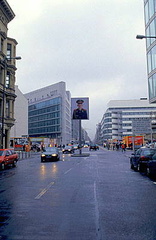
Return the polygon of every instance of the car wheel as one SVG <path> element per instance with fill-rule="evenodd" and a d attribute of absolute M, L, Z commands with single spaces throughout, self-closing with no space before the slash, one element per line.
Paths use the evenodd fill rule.
<path fill-rule="evenodd" d="M 15 159 L 12 165 L 14 167 L 18 166 L 17 165 L 17 161 Z"/>
<path fill-rule="evenodd" d="M 151 176 L 151 172 L 149 167 L 147 167 L 146 172 L 147 176 Z"/>
<path fill-rule="evenodd" d="M 5 165 L 3 161 L 1 164 L 1 170 L 4 170 L 5 169 Z"/>
<path fill-rule="evenodd" d="M 131 164 L 131 169 L 134 170 L 134 166 L 135 165 Z"/>
<path fill-rule="evenodd" d="M 137 171 L 140 172 L 141 170 L 140 164 L 138 163 L 137 167 Z"/>
<path fill-rule="evenodd" d="M 143 172 L 143 166 L 139 163 L 138 162 L 137 171 L 142 172 Z"/>

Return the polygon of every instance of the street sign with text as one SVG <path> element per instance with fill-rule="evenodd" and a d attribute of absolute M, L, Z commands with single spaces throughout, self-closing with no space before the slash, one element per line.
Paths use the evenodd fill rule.
<path fill-rule="evenodd" d="M 151 119 L 147 118 L 136 118 L 132 120 L 132 130 L 133 134 L 149 134 L 151 131 Z"/>

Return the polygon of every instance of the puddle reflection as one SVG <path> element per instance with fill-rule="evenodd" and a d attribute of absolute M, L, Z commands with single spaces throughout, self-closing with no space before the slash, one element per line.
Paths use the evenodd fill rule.
<path fill-rule="evenodd" d="M 58 172 L 58 168 L 57 164 L 53 163 L 52 164 L 47 163 L 42 165 L 41 164 L 40 171 L 40 175 L 43 180 L 48 174 L 49 176 L 49 169 L 50 171 L 51 172 L 53 177 L 55 177 Z"/>

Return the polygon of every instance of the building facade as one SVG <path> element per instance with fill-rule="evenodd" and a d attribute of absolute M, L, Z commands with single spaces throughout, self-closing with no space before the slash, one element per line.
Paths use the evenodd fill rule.
<path fill-rule="evenodd" d="M 156 116 L 156 104 L 150 104 L 148 100 L 143 98 L 144 99 L 136 100 L 112 100 L 108 103 L 106 112 L 105 113 L 101 121 L 100 126 L 101 131 L 100 133 L 96 133 L 97 137 L 101 143 L 106 141 L 109 140 L 116 140 L 114 139 L 121 141 L 124 136 L 132 136 L 134 133 L 133 124 L 134 120 L 141 121 L 141 119 L 149 119 L 151 122 Z M 146 132 L 146 134 L 152 134 L 150 129 L 149 133 Z"/>
<path fill-rule="evenodd" d="M 10 135 L 11 138 L 15 137 L 19 137 L 28 136 L 28 101 L 21 91 L 19 89 L 17 85 L 15 87 L 16 100 L 14 106 L 14 117 L 15 119 L 14 126 L 11 128 Z"/>
<path fill-rule="evenodd" d="M 16 53 L 16 47 L 17 43 L 16 40 L 7 36 L 8 27 L 8 23 L 16 16 L 9 5 L 6 0 L 1 0 L 0 3 L 0 137 L 1 135 L 0 142 L 1 148 L 4 148 L 9 147 L 10 134 L 10 130 L 12 126 L 13 126 L 15 121 L 14 114 L 14 104 L 16 96 L 15 91 L 15 75 L 16 67 L 15 63 Z"/>
<path fill-rule="evenodd" d="M 69 91 L 66 91 L 66 86 L 65 82 L 61 82 L 36 90 L 26 94 L 25 95 L 28 101 L 28 131 L 29 137 L 37 138 L 40 137 L 48 138 L 54 140 L 56 144 L 61 145 L 69 143 L 71 140 L 71 96 Z"/>
<path fill-rule="evenodd" d="M 154 0 L 144 0 L 144 4 L 145 22 L 145 30 L 146 36 L 151 36 L 148 38 L 146 38 L 146 44 L 147 62 L 147 69 L 148 77 L 149 95 L 149 99 L 150 103 L 156 103 L 156 38 L 149 38 L 152 36 L 156 37 L 156 1 Z"/>

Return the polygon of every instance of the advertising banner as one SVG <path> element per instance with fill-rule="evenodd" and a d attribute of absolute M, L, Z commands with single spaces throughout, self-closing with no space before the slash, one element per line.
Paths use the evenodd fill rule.
<path fill-rule="evenodd" d="M 84 97 L 80 97 L 78 98 L 72 98 L 71 101 L 71 107 L 72 119 L 75 120 L 81 119 L 82 120 L 89 120 L 89 98 Z"/>

